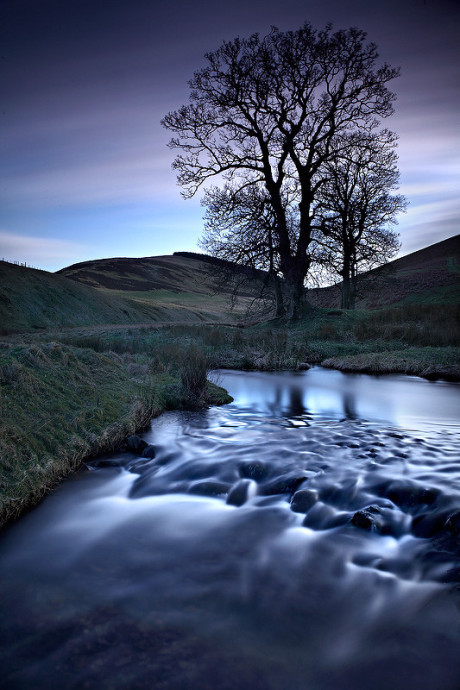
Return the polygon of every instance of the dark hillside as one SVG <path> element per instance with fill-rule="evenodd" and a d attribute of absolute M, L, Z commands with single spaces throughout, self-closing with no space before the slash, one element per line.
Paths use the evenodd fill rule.
<path fill-rule="evenodd" d="M 81 283 L 95 287 L 121 291 L 147 292 L 160 290 L 202 294 L 211 294 L 216 291 L 216 280 L 221 266 L 226 269 L 230 269 L 236 274 L 247 274 L 245 270 L 233 264 L 208 256 L 185 252 L 179 252 L 172 255 L 138 258 L 119 258 L 103 259 L 79 263 L 62 269 L 58 273 Z M 253 284 L 249 283 L 243 289 L 242 296 L 255 296 L 257 291 Z"/>
<path fill-rule="evenodd" d="M 358 308 L 376 308 L 392 305 L 399 305 L 411 303 L 430 304 L 460 303 L 460 234 L 395 260 L 362 276 L 359 281 L 357 304 Z M 311 290 L 307 293 L 309 301 L 316 306 L 336 308 L 340 305 L 340 284 L 330 287 Z"/>
<path fill-rule="evenodd" d="M 117 325 L 161 323 L 217 321 L 231 318 L 227 301 L 220 297 L 211 297 L 206 293 L 205 280 L 193 285 L 191 294 L 179 291 L 181 270 L 171 270 L 167 265 L 161 268 L 156 279 L 147 271 L 137 271 L 136 260 L 115 260 L 106 261 L 106 271 L 97 272 L 94 267 L 99 262 L 86 262 L 80 275 L 80 265 L 73 266 L 69 273 L 71 280 L 63 270 L 56 274 L 0 261 L 0 334 L 5 335 L 16 332 L 80 326 Z M 123 285 L 123 290 L 107 289 L 108 285 L 116 286 Z M 183 287 L 186 282 L 186 273 L 182 271 Z M 152 291 L 152 283 L 163 288 Z"/>

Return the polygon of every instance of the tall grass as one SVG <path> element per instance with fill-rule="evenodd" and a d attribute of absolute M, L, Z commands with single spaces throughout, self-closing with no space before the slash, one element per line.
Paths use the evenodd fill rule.
<path fill-rule="evenodd" d="M 437 305 L 408 305 L 378 310 L 367 315 L 354 325 L 353 330 L 354 335 L 358 341 L 363 342 L 370 339 L 381 339 L 387 341 L 398 341 L 409 345 L 428 346 L 460 346 L 460 306 L 455 304 Z"/>
<path fill-rule="evenodd" d="M 206 357 L 198 347 L 180 348 L 174 343 L 174 357 L 166 344 L 161 359 L 141 353 L 103 351 L 102 339 L 80 340 L 78 336 L 74 339 L 86 347 L 57 343 L 8 343 L 0 347 L 0 525 L 35 503 L 62 478 L 79 466 L 85 458 L 115 450 L 126 436 L 146 426 L 152 417 L 166 409 L 192 407 L 209 403 L 219 404 L 230 400 L 224 391 L 206 382 Z"/>
<path fill-rule="evenodd" d="M 202 401 L 206 389 L 207 381 L 207 366 L 206 357 L 201 349 L 196 346 L 189 346 L 184 354 L 180 368 L 180 375 L 183 395 L 188 399 L 198 404 Z"/>

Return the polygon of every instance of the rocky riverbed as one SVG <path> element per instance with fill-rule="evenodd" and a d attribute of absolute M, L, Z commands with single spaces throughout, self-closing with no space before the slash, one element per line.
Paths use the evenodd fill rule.
<path fill-rule="evenodd" d="M 0 543 L 4 613 L 0 627 L 2 646 L 2 687 L 123 688 L 309 688 L 324 690 L 383 688 L 434 690 L 457 690 L 460 682 L 460 595 L 460 428 L 457 410 L 459 387 L 404 378 L 389 380 L 312 371 L 300 374 L 222 373 L 222 383 L 236 399 L 232 405 L 198 412 L 168 413 L 153 421 L 151 430 L 142 437 L 151 455 L 142 456 L 138 447 L 96 460 L 5 533 Z"/>

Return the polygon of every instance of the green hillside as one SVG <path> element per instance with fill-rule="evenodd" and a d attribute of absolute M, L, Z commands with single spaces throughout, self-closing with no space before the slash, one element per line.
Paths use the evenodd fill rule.
<path fill-rule="evenodd" d="M 235 318 L 248 302 L 248 298 L 243 297 L 235 312 L 230 310 L 230 294 L 224 291 L 217 294 L 214 285 L 214 275 L 208 263 L 199 260 L 173 256 L 150 259 L 110 259 L 77 264 L 54 274 L 0 261 L 0 333 L 5 334 L 29 330 L 41 330 L 67 327 L 84 326 L 189 322 L 194 323 L 228 321 Z"/>
<path fill-rule="evenodd" d="M 191 323 L 230 323 L 246 312 L 248 306 L 255 303 L 262 309 L 263 305 L 259 299 L 263 273 L 251 278 L 244 270 L 199 254 L 182 253 L 169 256 L 101 259 L 74 264 L 54 274 L 0 261 L 0 334 L 86 326 Z M 363 276 L 358 287 L 357 309 L 376 309 L 389 306 L 451 304 L 460 304 L 460 235 L 391 262 Z M 340 304 L 340 286 L 308 290 L 308 300 L 313 306 L 334 309 Z M 237 304 L 232 306 L 232 293 L 235 283 L 239 284 Z"/>

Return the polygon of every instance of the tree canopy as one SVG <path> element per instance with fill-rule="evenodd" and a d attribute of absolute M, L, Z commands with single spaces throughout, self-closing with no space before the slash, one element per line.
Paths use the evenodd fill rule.
<path fill-rule="evenodd" d="M 375 44 L 366 42 L 366 33 L 356 28 L 334 31 L 330 25 L 319 32 L 306 22 L 299 30 L 283 32 L 274 27 L 267 36 L 255 35 L 226 42 L 217 50 L 206 55 L 207 64 L 190 80 L 190 103 L 165 116 L 162 124 L 174 134 L 169 146 L 180 151 L 173 164 L 185 197 L 192 197 L 201 186 L 216 177 L 224 185 L 225 195 L 233 199 L 237 209 L 239 200 L 263 199 L 271 217 L 270 234 L 276 268 L 288 287 L 288 315 L 293 318 L 298 314 L 304 292 L 304 282 L 311 264 L 314 234 L 322 231 L 321 214 L 321 194 L 328 180 L 330 164 L 349 150 L 351 133 L 368 134 L 379 131 L 380 121 L 393 113 L 394 95 L 386 85 L 398 75 L 398 70 L 386 64 L 377 66 L 378 56 Z"/>

